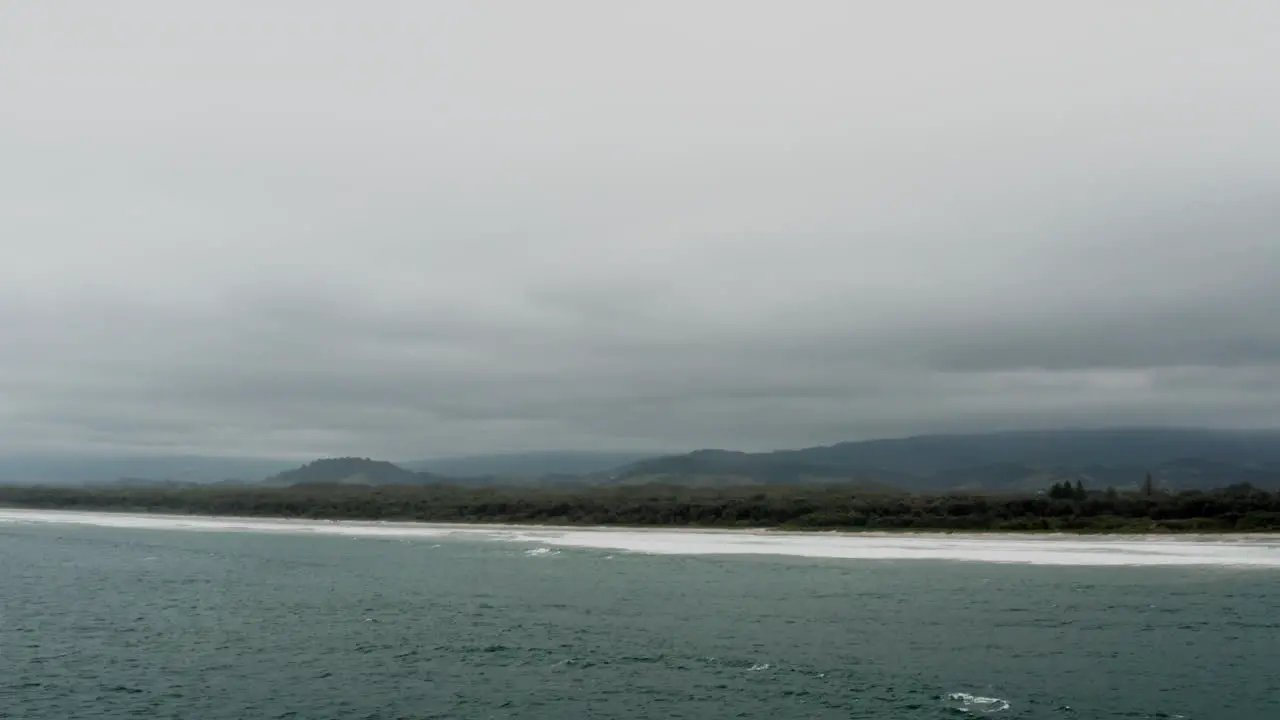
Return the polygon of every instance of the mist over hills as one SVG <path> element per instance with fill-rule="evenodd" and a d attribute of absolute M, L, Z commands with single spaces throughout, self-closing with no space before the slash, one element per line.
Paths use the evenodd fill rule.
<path fill-rule="evenodd" d="M 1264 488 L 1280 488 L 1280 431 L 1243 431 L 1132 428 L 1109 430 L 1054 430 L 925 436 L 839 443 L 835 445 L 757 453 L 710 449 L 657 457 L 625 452 L 560 451 L 446 458 L 399 463 L 354 457 L 320 459 L 300 466 L 289 460 L 191 457 L 112 458 L 0 458 L 0 484 L 175 486 L 215 483 L 279 486 L 318 484 L 369 485 L 443 484 L 474 485 L 587 484 L 635 485 L 657 483 L 705 487 L 772 484 L 839 483 L 873 490 L 931 492 L 955 490 L 1005 492 L 1037 491 L 1064 480 L 1094 488 L 1135 488 L 1149 472 L 1166 489 L 1205 489 L 1245 483 Z"/>
<path fill-rule="evenodd" d="M 548 476 L 574 476 L 607 472 L 652 457 L 654 453 L 570 451 L 534 452 L 452 457 L 405 462 L 399 464 L 407 469 L 448 476 L 461 477 L 489 476 L 533 478 Z"/>
<path fill-rule="evenodd" d="M 366 458 L 349 457 L 320 459 L 267 478 L 261 483 L 268 486 L 325 485 L 410 485 L 433 484 L 479 485 L 580 484 L 599 479 L 600 473 L 620 463 L 635 461 L 635 454 L 558 452 L 467 457 L 397 464 Z"/>
<path fill-rule="evenodd" d="M 221 482 L 245 483 L 252 482 L 297 466 L 297 460 L 178 455 L 168 456 L 30 455 L 0 457 L 0 483 L 38 485 L 43 484 L 78 485 L 122 482 L 126 480 L 133 484 L 203 484 Z"/>
<path fill-rule="evenodd" d="M 363 474 L 375 484 L 438 482 L 443 477 L 462 479 L 471 484 L 502 480 L 534 480 L 552 476 L 569 479 L 612 470 L 649 456 L 633 452 L 558 451 L 453 457 L 392 463 L 364 458 L 329 458 L 322 464 L 308 463 L 300 467 L 298 460 L 194 456 L 53 456 L 31 455 L 0 457 L 0 484 L 45 485 L 88 485 L 181 486 L 215 483 L 242 484 L 265 483 L 279 485 L 300 482 L 359 483 Z M 364 461 L 364 466 L 332 461 Z"/>

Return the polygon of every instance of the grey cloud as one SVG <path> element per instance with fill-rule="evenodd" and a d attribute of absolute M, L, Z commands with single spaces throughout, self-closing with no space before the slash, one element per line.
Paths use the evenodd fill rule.
<path fill-rule="evenodd" d="M 544 448 L 767 448 L 939 430 L 1122 424 L 1280 425 L 1280 213 L 1280 104 L 1269 90 L 1280 51 L 1267 31 L 1280 17 L 1271 3 L 1241 3 L 1230 12 L 1188 5 L 932 6 L 927 22 L 912 10 L 820 1 L 789 9 L 767 2 L 646 3 L 623 11 L 588 2 L 477 5 L 387 2 L 356 8 L 227 2 L 196 9 L 144 1 L 106 11 L 29 3 L 10 10 L 0 33 L 0 329 L 0 453 L 41 449 L 309 456 L 345 452 L 393 457 Z"/>

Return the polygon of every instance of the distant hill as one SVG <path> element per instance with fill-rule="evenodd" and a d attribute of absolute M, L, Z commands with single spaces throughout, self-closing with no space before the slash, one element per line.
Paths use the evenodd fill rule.
<path fill-rule="evenodd" d="M 478 477 L 541 478 L 547 476 L 576 476 L 607 472 L 653 456 L 653 453 L 618 452 L 556 451 L 450 457 L 398 463 L 406 469 L 456 477 Z"/>
<path fill-rule="evenodd" d="M 586 452 L 552 452 L 448 458 L 399 464 L 363 458 L 327 458 L 299 467 L 297 460 L 207 457 L 203 456 L 117 457 L 83 456 L 28 456 L 0 457 L 0 485 L 32 485 L 141 487 L 179 487 L 208 484 L 233 485 L 266 483 L 276 485 L 315 483 L 386 484 L 448 482 L 471 486 L 506 484 L 581 484 L 593 481 L 597 475 L 645 457 L 636 453 Z"/>
<path fill-rule="evenodd" d="M 1159 486 L 1172 490 L 1217 488 L 1246 483 L 1260 488 L 1280 489 L 1280 431 L 1238 431 L 1132 428 L 1108 430 L 1066 430 L 920 436 L 755 453 L 711 449 L 660 457 L 618 452 L 543 452 L 446 458 L 397 464 L 366 458 L 327 458 L 298 467 L 294 460 L 200 457 L 0 457 L 0 485 L 106 485 L 144 487 L 179 487 L 191 484 L 358 484 L 365 485 L 447 483 L 470 486 L 518 485 L 665 484 L 706 487 L 777 484 L 842 484 L 871 490 L 1033 492 L 1063 481 L 1083 483 L 1087 488 L 1136 488 L 1150 472 Z"/>
<path fill-rule="evenodd" d="M 611 482 L 630 483 L 661 479 L 724 477 L 759 483 L 783 483 L 868 481 L 910 490 L 1034 490 L 1064 480 L 1078 480 L 1092 487 L 1134 487 L 1150 471 L 1161 485 L 1173 489 L 1210 488 L 1246 482 L 1261 487 L 1280 487 L 1280 431 L 1229 431 L 1182 429 L 1122 429 L 1009 432 L 1005 433 L 927 436 L 848 443 L 795 450 L 755 453 L 709 450 L 639 461 L 619 471 Z"/>
<path fill-rule="evenodd" d="M 277 486 L 288 486 L 306 484 L 385 485 L 419 484 L 436 480 L 432 476 L 413 472 L 386 461 L 379 461 L 366 458 L 344 457 L 317 460 L 295 469 L 279 473 L 264 480 L 263 484 Z"/>

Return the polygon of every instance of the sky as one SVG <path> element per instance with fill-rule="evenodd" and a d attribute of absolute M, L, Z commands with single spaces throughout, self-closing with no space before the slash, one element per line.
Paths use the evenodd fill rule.
<path fill-rule="evenodd" d="M 1280 427 L 1280 99 L 1280 2 L 1079 1 L 1070 3 L 691 0 L 607 4 L 590 0 L 173 2 L 60 0 L 0 4 L 0 453 L 180 453 L 288 457 L 348 454 L 396 458 L 547 449 L 674 450 L 715 447 L 755 450 L 930 432 L 1136 425 Z"/>

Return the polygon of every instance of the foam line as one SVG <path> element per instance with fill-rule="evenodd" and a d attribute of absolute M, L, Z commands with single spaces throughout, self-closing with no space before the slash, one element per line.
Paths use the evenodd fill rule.
<path fill-rule="evenodd" d="M 372 537 L 429 538 L 454 537 L 554 547 L 599 549 L 663 555 L 775 555 L 817 558 L 895 560 L 939 560 L 1046 565 L 1102 566 L 1222 566 L 1280 568 L 1280 536 L 1242 535 L 1177 537 L 1161 536 L 1021 536 L 1005 534 L 862 534 L 676 529 L 547 528 L 349 521 L 324 521 L 29 510 L 0 508 L 0 522 L 76 524 L 130 529 L 308 534 Z"/>

